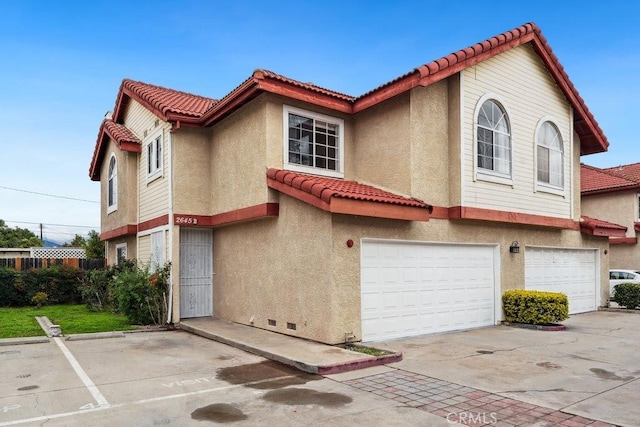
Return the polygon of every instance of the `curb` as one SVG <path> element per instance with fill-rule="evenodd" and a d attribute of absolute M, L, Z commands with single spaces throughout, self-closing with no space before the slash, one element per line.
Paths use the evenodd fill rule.
<path fill-rule="evenodd" d="M 548 325 L 538 325 L 518 323 L 503 322 L 503 325 L 513 327 L 525 329 L 539 330 L 546 331 L 564 331 L 567 329 L 566 326 L 560 324 Z"/>
<path fill-rule="evenodd" d="M 124 338 L 125 334 L 122 332 L 103 332 L 101 333 L 93 333 L 75 334 L 66 336 L 65 340 L 69 341 L 92 340 L 114 338 Z"/>
<path fill-rule="evenodd" d="M 50 342 L 50 338 L 46 337 L 32 337 L 10 338 L 6 338 L 0 339 L 0 346 L 20 345 L 23 344 L 31 344 L 46 343 Z"/>
<path fill-rule="evenodd" d="M 387 364 L 392 363 L 399 362 L 403 359 L 403 355 L 400 351 L 395 353 L 379 356 L 372 356 L 367 359 L 359 359 L 351 361 L 325 365 L 321 365 L 317 367 L 318 374 L 323 375 L 338 374 Z"/>

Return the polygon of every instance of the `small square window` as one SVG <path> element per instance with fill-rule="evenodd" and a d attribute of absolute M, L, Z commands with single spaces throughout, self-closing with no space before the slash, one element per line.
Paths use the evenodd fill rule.
<path fill-rule="evenodd" d="M 283 107 L 284 126 L 284 163 L 286 168 L 291 170 L 335 177 L 343 178 L 344 134 L 344 120 L 319 114 L 287 106 Z"/>

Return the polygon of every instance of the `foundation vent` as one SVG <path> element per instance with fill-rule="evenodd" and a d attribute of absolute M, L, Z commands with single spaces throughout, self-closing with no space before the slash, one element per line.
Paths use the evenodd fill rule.
<path fill-rule="evenodd" d="M 287 329 L 294 330 L 298 329 L 297 328 L 296 324 L 294 323 L 287 322 Z"/>
<path fill-rule="evenodd" d="M 272 319 L 268 319 L 268 325 L 271 326 L 276 326 L 276 320 Z"/>

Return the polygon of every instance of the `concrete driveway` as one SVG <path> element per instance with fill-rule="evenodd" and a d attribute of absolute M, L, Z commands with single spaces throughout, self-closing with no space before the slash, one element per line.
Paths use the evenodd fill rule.
<path fill-rule="evenodd" d="M 562 323 L 568 328 L 564 331 L 543 331 L 504 326 L 492 327 L 462 332 L 433 335 L 418 338 L 392 341 L 378 344 L 404 353 L 403 361 L 388 366 L 395 368 L 502 396 L 542 407 L 622 426 L 640 426 L 640 408 L 637 404 L 640 388 L 640 317 L 638 313 L 604 311 L 575 315 Z"/>

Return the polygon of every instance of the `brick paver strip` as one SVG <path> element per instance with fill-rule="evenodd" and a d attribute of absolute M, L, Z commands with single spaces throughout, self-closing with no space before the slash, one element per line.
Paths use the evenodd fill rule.
<path fill-rule="evenodd" d="M 502 426 L 506 427 L 534 425 L 549 427 L 553 426 L 574 427 L 614 427 L 614 425 L 539 406 L 442 380 L 397 369 L 392 371 L 367 377 L 345 381 L 344 383 L 358 389 L 376 394 L 431 413 L 468 426 Z"/>

